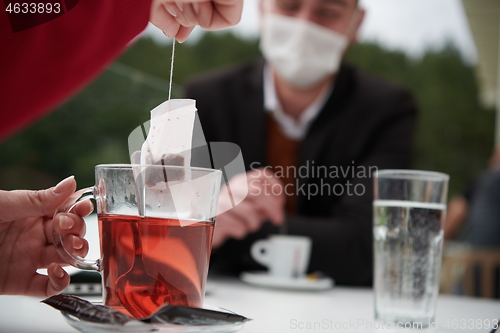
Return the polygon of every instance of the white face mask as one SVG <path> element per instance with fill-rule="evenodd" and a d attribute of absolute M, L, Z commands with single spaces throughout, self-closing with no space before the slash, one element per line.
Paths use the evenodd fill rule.
<path fill-rule="evenodd" d="M 261 37 L 260 48 L 267 61 L 271 63 L 281 76 L 292 85 L 299 87 L 310 87 L 325 77 L 338 71 L 344 53 L 349 43 L 347 36 L 308 21 L 277 14 L 265 14 L 263 22 L 264 26 Z"/>

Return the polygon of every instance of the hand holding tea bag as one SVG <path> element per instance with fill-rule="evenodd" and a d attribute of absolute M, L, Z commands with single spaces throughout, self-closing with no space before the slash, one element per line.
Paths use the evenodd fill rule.
<path fill-rule="evenodd" d="M 174 38 L 180 42 L 184 42 L 196 25 L 208 30 L 219 30 L 237 24 L 240 20 L 243 7 L 243 0 L 214 0 L 210 1 L 204 0 L 183 0 L 179 1 L 165 0 L 153 0 L 151 7 L 150 22 L 160 29 L 169 37 Z"/>

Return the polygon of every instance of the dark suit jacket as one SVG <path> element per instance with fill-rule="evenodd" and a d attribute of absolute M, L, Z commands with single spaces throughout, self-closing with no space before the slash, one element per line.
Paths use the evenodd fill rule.
<path fill-rule="evenodd" d="M 320 271 L 334 278 L 337 284 L 370 285 L 372 280 L 372 219 L 373 179 L 370 175 L 375 169 L 402 168 L 409 167 L 416 112 L 416 108 L 410 95 L 407 91 L 376 78 L 364 74 L 344 64 L 338 73 L 333 92 L 318 116 L 313 122 L 300 148 L 299 166 L 308 166 L 310 173 L 299 181 L 303 186 L 298 198 L 298 216 L 287 217 L 289 234 L 309 235 L 313 240 L 312 254 L 309 271 Z M 195 99 L 207 142 L 223 141 L 236 143 L 241 148 L 247 169 L 266 166 L 266 113 L 263 108 L 263 60 L 243 65 L 190 81 L 186 89 L 186 97 Z M 268 222 L 259 232 L 250 235 L 242 241 L 230 240 L 214 253 L 211 260 L 211 271 L 236 274 L 244 270 L 263 269 L 249 256 L 249 247 L 256 240 L 278 231 Z M 313 176 L 312 169 L 317 173 L 319 166 L 328 167 L 328 175 Z M 312 195 L 317 188 L 320 194 Z"/>

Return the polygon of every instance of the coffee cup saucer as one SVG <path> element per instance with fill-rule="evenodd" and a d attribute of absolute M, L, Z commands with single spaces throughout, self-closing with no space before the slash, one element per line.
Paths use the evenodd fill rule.
<path fill-rule="evenodd" d="M 334 281 L 332 278 L 323 276 L 317 276 L 313 275 L 296 278 L 275 277 L 271 275 L 266 271 L 250 271 L 241 273 L 240 278 L 243 281 L 249 284 L 261 287 L 266 287 L 270 288 L 294 290 L 314 291 L 331 289 L 334 285 Z"/>

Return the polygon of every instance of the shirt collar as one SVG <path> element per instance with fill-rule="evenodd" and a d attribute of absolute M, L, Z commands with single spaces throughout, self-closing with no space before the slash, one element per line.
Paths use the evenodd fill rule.
<path fill-rule="evenodd" d="M 275 84 L 273 73 L 267 64 L 264 67 L 263 83 L 264 93 L 264 107 L 266 111 L 271 113 L 282 130 L 284 135 L 289 139 L 297 141 L 304 139 L 312 122 L 319 114 L 331 94 L 333 87 L 322 92 L 318 97 L 300 116 L 298 120 L 296 120 L 290 116 L 284 113 L 281 105 L 276 93 Z"/>

